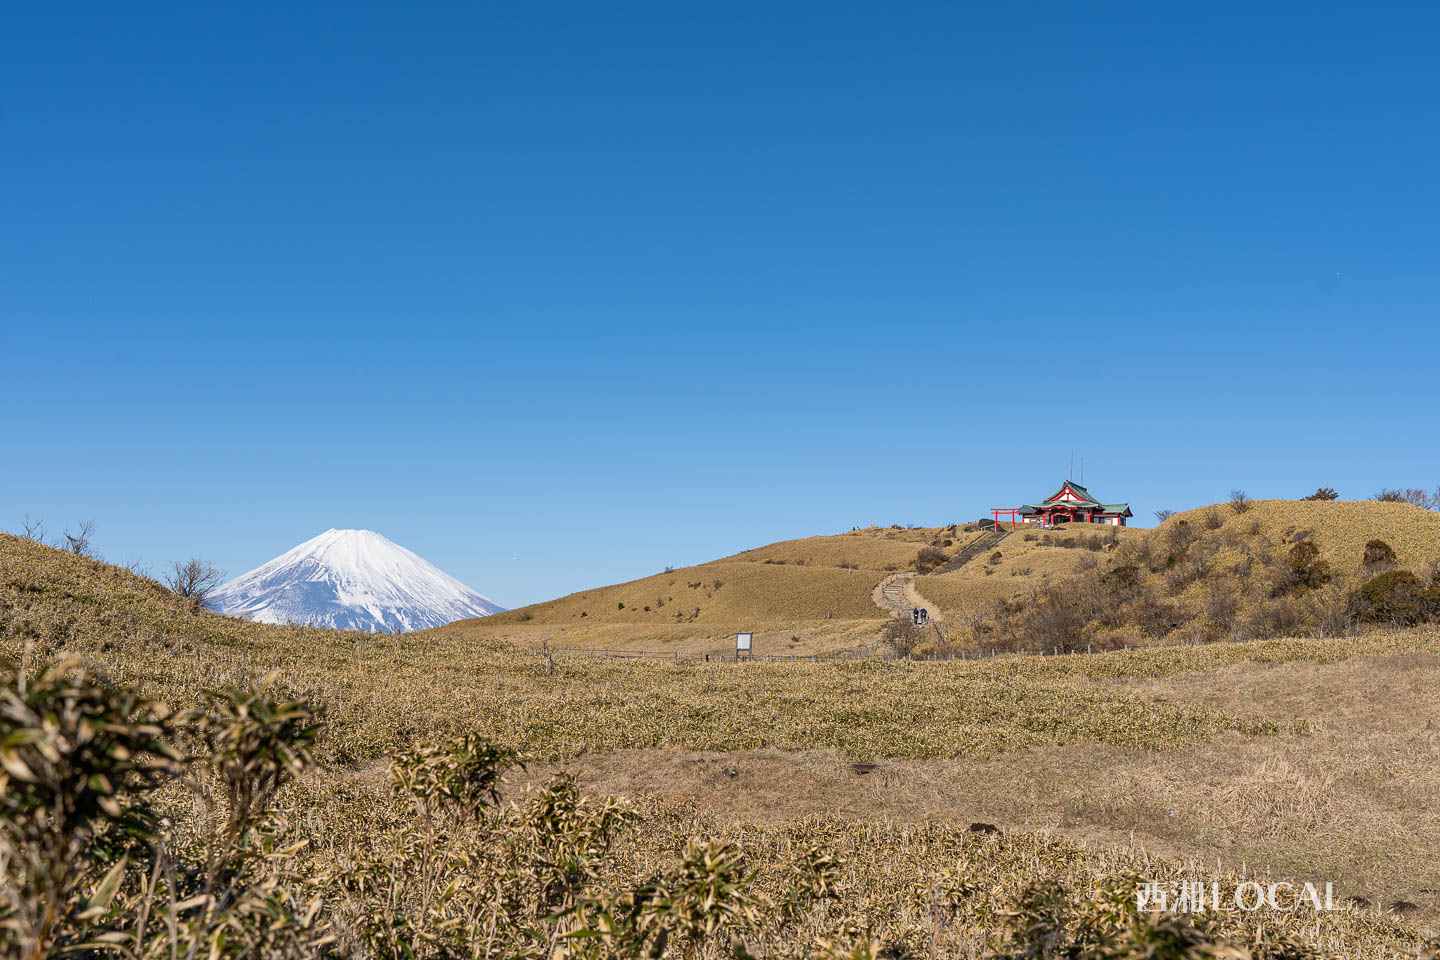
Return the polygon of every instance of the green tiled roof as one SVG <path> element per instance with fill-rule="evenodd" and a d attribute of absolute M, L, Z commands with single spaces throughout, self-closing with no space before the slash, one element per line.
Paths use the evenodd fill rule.
<path fill-rule="evenodd" d="M 1070 501 L 1070 502 L 1099 506 L 1098 502 L 1089 492 L 1086 488 L 1077 484 L 1072 481 L 1068 481 L 1051 497 L 1058 496 L 1064 492 L 1065 486 L 1069 486 L 1071 490 L 1085 499 L 1082 501 Z"/>
<path fill-rule="evenodd" d="M 1020 512 L 1027 515 L 1053 509 L 1071 509 L 1090 512 L 1096 511 L 1108 514 L 1129 514 L 1128 504 L 1102 504 L 1095 502 L 1059 501 L 1041 505 L 1026 504 L 1020 508 Z"/>
<path fill-rule="evenodd" d="M 1056 500 L 1051 499 L 1042 504 L 1026 504 L 1019 508 L 1019 512 L 1024 515 L 1032 515 L 1053 509 L 1072 509 L 1088 512 L 1101 512 L 1105 514 L 1131 516 L 1128 504 L 1102 504 L 1089 493 L 1088 489 L 1072 481 L 1067 481 L 1054 496 L 1058 496 L 1067 486 L 1076 494 L 1087 499 L 1078 501 Z"/>

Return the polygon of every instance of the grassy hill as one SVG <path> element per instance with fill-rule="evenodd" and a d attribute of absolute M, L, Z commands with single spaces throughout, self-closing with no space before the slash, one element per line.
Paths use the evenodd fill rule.
<path fill-rule="evenodd" d="M 1031 591 L 974 614 L 948 638 L 948 643 L 1023 651 L 1109 649 L 1125 646 L 1243 640 L 1299 634 L 1331 635 L 1374 626 L 1372 614 L 1356 606 L 1356 589 L 1391 568 L 1409 569 L 1421 585 L 1432 583 L 1440 550 L 1440 513 L 1398 503 L 1260 501 L 1239 510 L 1214 505 L 1170 517 L 1162 525 L 1139 536 L 1090 545 L 1069 573 L 1034 584 Z M 1382 541 L 1387 560 L 1366 563 L 1367 543 Z"/>
<path fill-rule="evenodd" d="M 263 861 L 278 882 L 304 884 L 357 930 L 401 909 L 418 918 L 429 901 L 448 930 L 486 921 L 488 902 L 435 898 L 440 889 L 490 890 L 490 869 L 530 828 L 524 790 L 567 770 L 587 793 L 628 797 L 636 827 L 618 840 L 595 882 L 620 885 L 671 867 L 688 837 L 702 836 L 737 845 L 777 897 L 796 853 L 817 842 L 841 859 L 837 902 L 769 941 L 784 954 L 809 950 L 815 939 L 861 929 L 911 949 L 986 952 L 1013 935 L 998 917 L 1029 911 L 1027 890 L 1040 881 L 1065 884 L 1081 906 L 1141 875 L 1233 878 L 1242 862 L 1248 875 L 1336 881 L 1342 895 L 1398 906 L 1424 925 L 1440 920 L 1440 829 L 1431 800 L 1440 788 L 1440 705 L 1431 694 L 1440 678 L 1440 636 L 1433 629 L 1321 640 L 1291 639 L 1119 652 L 1091 657 L 1001 658 L 979 662 L 714 663 L 547 659 L 532 649 L 476 638 L 461 630 L 387 636 L 251 624 L 206 613 L 125 570 L 0 535 L 0 653 L 34 667 L 69 650 L 100 671 L 181 707 L 210 690 L 276 674 L 282 690 L 307 697 L 327 711 L 317 769 L 283 793 L 271 836 L 276 850 L 306 840 L 300 851 Z M 531 764 L 507 789 L 520 805 L 512 839 L 489 841 L 478 820 L 443 821 L 453 858 L 414 859 L 437 846 L 410 835 L 416 817 L 388 785 L 379 762 L 387 753 L 467 732 L 528 752 Z M 1285 937 L 1352 957 L 1412 951 L 1420 936 L 1407 922 L 1369 909 L 1301 918 L 1272 914 L 1221 918 L 1223 934 L 1254 944 L 1261 922 L 1277 956 Z M 789 543 L 737 564 L 805 569 L 844 536 L 810 548 Z M 170 799 L 177 851 L 201 842 L 202 807 Z M 930 531 L 850 537 L 876 548 L 911 551 Z M 327 885 L 358 870 L 386 878 L 378 887 Z M 966 833 L 972 820 L 999 824 L 1004 836 Z M 929 913 L 939 895 L 948 906 L 943 930 Z M 385 902 L 366 900 L 365 889 L 385 890 Z"/>
<path fill-rule="evenodd" d="M 857 649 L 872 650 L 889 613 L 876 606 L 872 596 L 878 583 L 893 573 L 917 570 L 917 554 L 927 546 L 950 558 L 983 533 L 976 524 L 929 528 L 872 527 L 835 535 L 778 542 L 704 564 L 673 570 L 635 581 L 592 589 L 491 617 L 463 621 L 440 628 L 439 632 L 525 643 L 547 640 L 558 646 L 722 653 L 733 648 L 733 633 L 740 630 L 755 630 L 757 649 L 773 653 L 826 653 Z M 943 608 L 982 604 L 1025 592 L 1048 577 L 1074 572 L 1082 557 L 1055 537 L 1029 543 L 1017 534 L 1005 543 L 1006 564 L 997 569 L 975 560 L 956 573 L 922 578 L 925 596 Z M 1139 529 L 1120 529 L 1113 535 L 1122 539 L 1140 535 Z"/>
<path fill-rule="evenodd" d="M 491 617 L 463 621 L 439 629 L 441 633 L 532 643 L 545 639 L 562 646 L 720 652 L 733 648 L 734 631 L 756 630 L 758 646 L 770 652 L 822 653 L 862 647 L 874 641 L 888 615 L 871 600 L 877 584 L 890 573 L 911 568 L 921 547 L 950 540 L 949 554 L 975 534 L 959 528 L 871 528 L 841 534 L 780 542 L 696 566 L 680 568 L 630 582 L 592 589 Z"/>
<path fill-rule="evenodd" d="M 1119 544 L 1145 537 L 1149 531 L 1143 528 L 1078 525 L 1046 531 L 1022 525 L 997 546 L 998 559 L 978 558 L 955 571 L 921 576 L 916 581 L 918 592 L 952 614 L 977 613 L 998 602 L 1024 596 L 1040 585 L 1079 573 L 1097 556 Z"/>
<path fill-rule="evenodd" d="M 1214 514 L 1221 519 L 1220 529 L 1252 537 L 1264 535 L 1274 544 L 1294 543 L 1303 533 L 1312 536 L 1322 555 L 1340 573 L 1353 573 L 1359 565 L 1367 540 L 1381 538 L 1393 546 L 1400 566 L 1419 571 L 1440 560 L 1440 513 L 1403 503 L 1373 501 L 1319 501 L 1267 500 L 1253 501 L 1245 512 L 1237 513 L 1224 504 L 1200 508 L 1173 515 L 1157 530 L 1165 530 L 1184 522 L 1203 529 L 1215 529 Z"/>
<path fill-rule="evenodd" d="M 1098 593 L 1117 593 L 1099 581 L 1115 568 L 1135 567 L 1134 603 L 1080 639 L 1079 630 L 1098 617 L 1087 614 L 1071 630 L 1081 648 L 1273 636 L 1343 626 L 1345 597 L 1366 578 L 1360 562 L 1367 541 L 1381 538 L 1394 549 L 1397 564 L 1426 579 L 1440 555 L 1440 514 L 1404 504 L 1375 502 L 1257 501 L 1241 514 L 1222 504 L 1186 511 L 1151 529 L 1074 525 L 1046 531 L 1023 526 L 998 545 L 997 556 L 980 557 L 949 573 L 916 566 L 917 553 L 927 546 L 950 558 L 983 533 L 974 524 L 934 528 L 873 528 L 773 544 L 714 561 L 579 593 L 495 616 L 439 627 L 440 632 L 481 639 L 571 647 L 725 653 L 736 630 L 756 630 L 756 649 L 768 653 L 828 653 L 849 650 L 880 652 L 879 635 L 889 615 L 872 601 L 876 585 L 892 573 L 921 570 L 914 587 L 945 618 L 951 649 L 1038 649 L 1043 645 L 1029 634 L 1055 632 L 1051 622 L 1019 623 L 1045 604 L 1078 607 L 1055 591 L 1094 581 Z M 1331 574 L 1326 591 L 1274 597 L 1291 551 L 1300 539 L 1314 544 Z"/>

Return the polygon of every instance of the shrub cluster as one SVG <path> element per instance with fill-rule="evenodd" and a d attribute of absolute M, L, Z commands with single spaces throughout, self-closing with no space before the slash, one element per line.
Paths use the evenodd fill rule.
<path fill-rule="evenodd" d="M 1043 584 L 1027 596 L 999 603 L 987 614 L 972 619 L 969 636 L 953 636 L 953 644 L 1021 652 L 1102 650 L 1135 645 L 1253 639 L 1308 633 L 1325 637 L 1353 631 L 1363 624 L 1409 625 L 1440 618 L 1440 586 L 1394 568 L 1395 552 L 1381 540 L 1370 541 L 1350 574 L 1337 575 L 1308 530 L 1288 531 L 1279 545 L 1253 525 L 1245 532 L 1225 528 L 1220 511 L 1212 510 L 1195 523 L 1182 518 L 1161 528 L 1162 535 L 1118 543 L 1105 542 L 1114 552 L 1103 564 L 1090 559 L 1073 577 Z M 1054 545 L 1083 545 L 1064 537 Z"/>
<path fill-rule="evenodd" d="M 1440 576 L 1433 578 L 1429 584 L 1424 584 L 1410 571 L 1395 569 L 1380 574 L 1367 582 L 1351 595 L 1351 611 L 1360 622 L 1389 624 L 1404 626 L 1440 619 Z"/>
<path fill-rule="evenodd" d="M 923 574 L 927 573 L 946 562 L 947 556 L 942 548 L 936 546 L 925 546 L 919 550 L 913 563 L 914 568 L 917 573 Z"/>
<path fill-rule="evenodd" d="M 1118 546 L 1120 539 L 1118 531 L 1112 527 L 1107 532 L 1098 534 L 1077 533 L 1072 535 L 1058 536 L 1048 533 L 1040 538 L 1042 545 L 1071 549 L 1084 549 L 1092 551 L 1113 550 Z M 1031 540 L 1036 536 L 1032 534 L 1026 534 L 1024 539 Z"/>
<path fill-rule="evenodd" d="M 305 702 L 277 699 L 266 686 L 215 694 L 204 707 L 176 714 L 87 675 L 78 661 L 65 659 L 28 676 L 12 666 L 0 698 L 0 738 L 5 745 L 5 773 L 0 782 L 0 858 L 4 863 L 0 941 L 7 955 L 34 958 L 91 951 L 100 943 L 120 953 L 143 958 L 179 955 L 309 957 L 329 942 L 303 896 L 266 867 L 281 857 L 268 844 L 264 825 L 278 789 L 312 764 L 308 746 L 319 728 L 316 712 Z M 203 827 L 182 840 L 169 836 L 152 800 L 160 787 L 182 785 L 193 794 Z"/>

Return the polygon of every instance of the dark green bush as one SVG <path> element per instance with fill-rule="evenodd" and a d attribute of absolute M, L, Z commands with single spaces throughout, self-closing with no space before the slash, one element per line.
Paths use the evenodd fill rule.
<path fill-rule="evenodd" d="M 1351 595 L 1351 611 L 1358 620 L 1365 622 L 1411 625 L 1425 621 L 1436 614 L 1438 592 L 1434 583 L 1427 590 L 1411 572 L 1404 570 L 1391 570 L 1376 576 Z"/>
<path fill-rule="evenodd" d="M 1366 543 L 1362 559 L 1362 564 L 1368 567 L 1386 564 L 1394 564 L 1396 560 L 1396 555 L 1388 543 L 1379 539 L 1371 539 Z"/>
<path fill-rule="evenodd" d="M 1319 550 L 1313 541 L 1306 539 L 1297 543 L 1291 548 L 1289 556 L 1290 576 L 1289 588 L 1295 592 L 1301 592 L 1316 589 L 1331 580 L 1329 564 L 1319 557 Z"/>

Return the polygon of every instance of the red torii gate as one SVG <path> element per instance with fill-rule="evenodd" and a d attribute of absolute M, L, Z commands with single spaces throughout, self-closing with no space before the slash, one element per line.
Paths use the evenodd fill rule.
<path fill-rule="evenodd" d="M 1019 516 L 1020 508 L 992 508 L 992 521 L 995 528 L 998 528 L 1002 514 L 1006 514 L 1012 525 L 1012 531 L 1018 529 Z"/>

